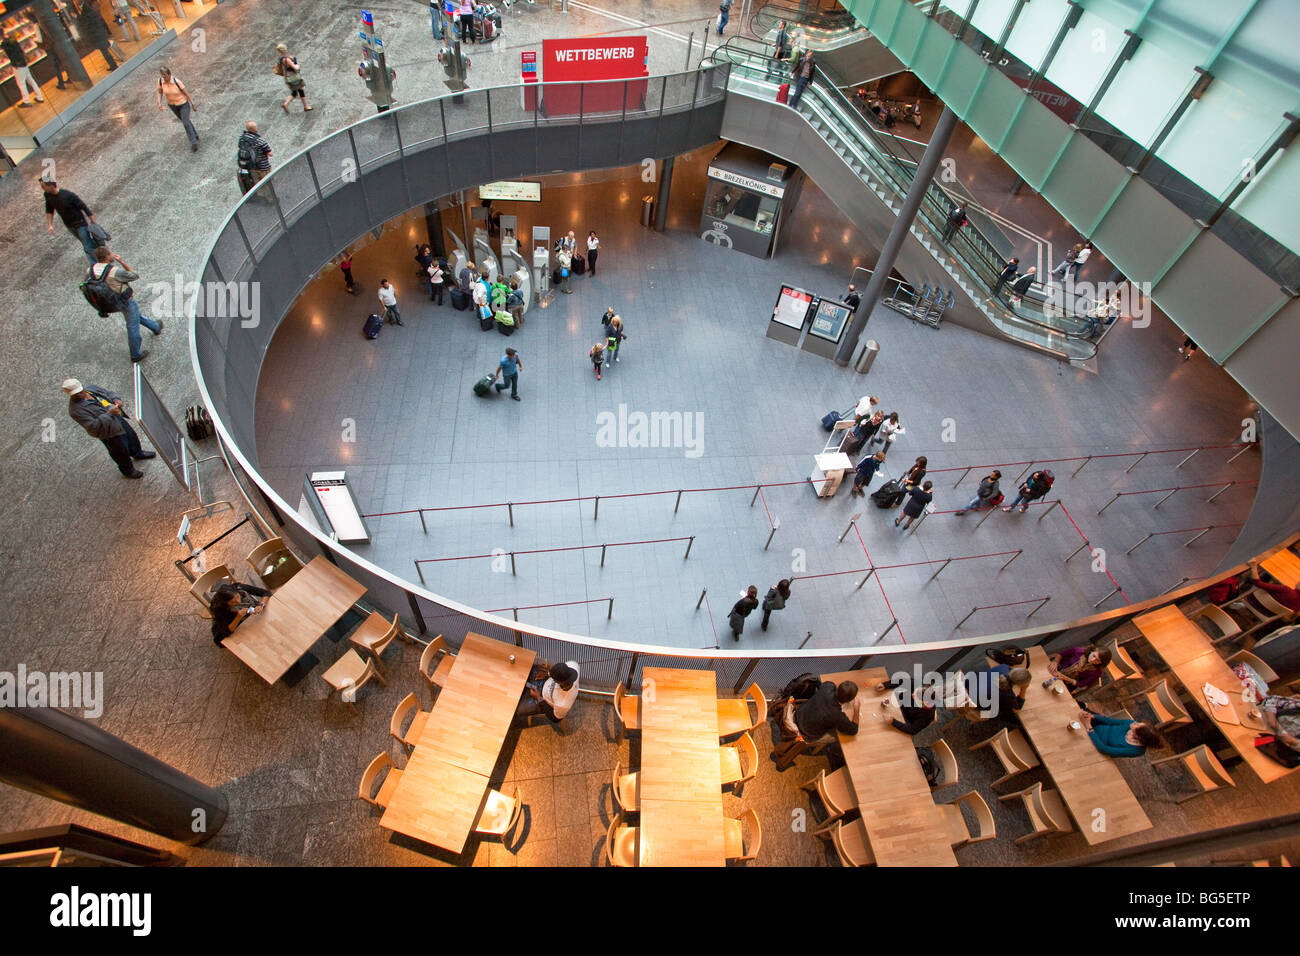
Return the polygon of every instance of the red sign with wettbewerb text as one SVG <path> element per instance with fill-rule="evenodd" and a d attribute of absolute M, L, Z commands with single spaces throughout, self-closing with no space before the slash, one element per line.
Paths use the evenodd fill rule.
<path fill-rule="evenodd" d="M 646 78 L 648 74 L 648 42 L 646 36 L 624 36 L 544 40 L 542 55 L 543 82 L 601 81 Z M 623 109 L 625 102 L 629 108 L 640 108 L 644 99 L 646 83 L 634 84 L 609 83 L 567 88 L 551 88 L 546 93 L 546 111 L 552 115 L 568 113 L 591 112 Z"/>

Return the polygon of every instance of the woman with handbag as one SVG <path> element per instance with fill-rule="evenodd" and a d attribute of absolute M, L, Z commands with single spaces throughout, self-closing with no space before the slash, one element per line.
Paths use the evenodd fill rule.
<path fill-rule="evenodd" d="M 305 85 L 297 58 L 289 55 L 287 46 L 281 42 L 276 48 L 278 56 L 277 63 L 273 70 L 275 74 L 283 77 L 289 94 L 281 104 L 284 111 L 289 113 L 289 103 L 295 98 L 300 98 L 304 111 L 310 111 L 314 108 L 308 105 L 305 98 Z"/>

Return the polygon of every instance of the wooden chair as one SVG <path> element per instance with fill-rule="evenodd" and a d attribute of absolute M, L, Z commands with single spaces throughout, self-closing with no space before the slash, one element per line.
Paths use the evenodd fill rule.
<path fill-rule="evenodd" d="M 373 660 L 364 659 L 353 650 L 349 649 L 338 661 L 322 674 L 322 678 L 334 689 L 339 691 L 343 699 L 355 711 L 355 692 L 373 678 L 378 680 L 382 685 L 387 686 L 387 682 L 377 669 Z"/>
<path fill-rule="evenodd" d="M 610 866 L 621 867 L 632 867 L 637 865 L 638 828 L 625 825 L 623 813 L 616 813 L 611 821 L 606 838 L 606 858 Z"/>
<path fill-rule="evenodd" d="M 991 748 L 1005 771 L 1004 775 L 993 782 L 994 788 L 1011 778 L 1027 770 L 1040 766 L 1040 761 L 1027 740 L 1019 730 L 1004 727 L 997 734 L 985 741 L 971 746 L 968 750 L 973 751 L 987 747 Z"/>
<path fill-rule="evenodd" d="M 503 840 L 515 829 L 522 815 L 523 804 L 520 790 L 517 784 L 510 798 L 494 789 L 489 789 L 488 796 L 475 829 L 476 834 L 490 836 L 500 836 Z"/>
<path fill-rule="evenodd" d="M 1251 652 L 1246 650 L 1241 650 L 1226 659 L 1229 664 L 1241 663 L 1249 665 L 1267 684 L 1279 683 L 1280 677 L 1269 665 Z"/>
<path fill-rule="evenodd" d="M 286 583 L 304 566 L 279 537 L 274 537 L 257 545 L 246 557 L 246 562 L 267 588 L 274 590 Z M 270 574 L 265 574 L 269 564 L 272 570 Z M 280 563 L 282 556 L 284 561 Z"/>
<path fill-rule="evenodd" d="M 641 728 L 640 719 L 640 697 L 635 695 L 627 695 L 623 684 L 620 680 L 615 690 L 613 703 L 616 726 L 616 742 L 622 740 L 626 732 L 639 732 Z"/>
<path fill-rule="evenodd" d="M 349 642 L 357 651 L 372 658 L 381 672 L 384 672 L 381 658 L 383 652 L 392 641 L 402 633 L 400 621 L 397 616 L 390 622 L 380 613 L 372 611 L 353 631 L 349 636 Z"/>
<path fill-rule="evenodd" d="M 823 827 L 842 817 L 847 813 L 857 808 L 858 802 L 846 769 L 842 767 L 828 774 L 825 770 L 820 771 L 816 777 L 801 785 L 801 789 L 816 793 L 827 810 L 828 815 L 822 823 Z"/>
<path fill-rule="evenodd" d="M 1243 637 L 1251 637 L 1256 632 L 1277 622 L 1290 622 L 1296 619 L 1297 614 L 1278 602 L 1272 595 L 1256 586 L 1244 595 L 1235 599 L 1226 606 L 1230 609 L 1242 611 L 1254 621 L 1243 633 Z"/>
<path fill-rule="evenodd" d="M 390 721 L 390 735 L 397 740 L 407 754 L 411 752 L 429 716 L 429 712 L 421 711 L 416 695 L 412 691 L 397 706 Z M 413 713 L 414 715 L 406 729 L 402 729 L 403 722 Z"/>
<path fill-rule="evenodd" d="M 1189 615 L 1189 619 L 1198 625 L 1210 638 L 1212 643 L 1216 645 L 1240 636 L 1243 631 L 1236 620 L 1218 606 L 1213 604 L 1209 604 Z"/>
<path fill-rule="evenodd" d="M 386 808 L 403 772 L 397 768 L 388 752 L 382 752 L 372 759 L 362 776 L 358 794 L 359 798 L 372 805 L 381 808 Z M 373 795 L 375 781 L 386 767 L 388 772 L 379 788 L 378 793 Z"/>
<path fill-rule="evenodd" d="M 762 839 L 761 825 L 756 811 L 752 808 L 745 811 L 737 818 L 724 818 L 726 857 L 728 861 L 746 862 L 755 859 L 761 847 Z M 745 844 L 744 831 L 747 827 L 750 833 L 750 842 Z"/>
<path fill-rule="evenodd" d="M 621 763 L 617 763 L 612 775 L 611 788 L 615 806 L 620 812 L 631 813 L 639 812 L 639 773 L 635 772 L 623 774 Z"/>
<path fill-rule="evenodd" d="M 1105 677 L 1114 682 L 1130 679 L 1142 679 L 1144 675 L 1140 669 L 1127 652 L 1117 641 L 1112 641 L 1107 647 L 1111 654 L 1111 659 L 1105 668 Z"/>
<path fill-rule="evenodd" d="M 210 601 L 209 595 L 216 585 L 225 580 L 235 580 L 226 565 L 219 565 L 206 571 L 193 582 L 190 592 L 199 603 L 202 609 L 200 613 L 203 618 L 211 618 Z"/>
<path fill-rule="evenodd" d="M 767 701 L 759 685 L 755 681 L 746 691 L 744 696 L 738 699 L 717 699 L 717 714 L 720 739 L 754 731 L 766 722 L 768 713 Z M 755 706 L 755 716 L 751 719 L 749 704 L 752 700 Z"/>
<path fill-rule="evenodd" d="M 419 671 L 429 690 L 432 699 L 436 698 L 437 691 L 445 682 L 454 663 L 455 655 L 450 649 L 442 635 L 438 635 L 430 641 L 421 654 L 419 665 Z"/>
<path fill-rule="evenodd" d="M 938 760 L 942 769 L 942 776 L 940 782 L 932 785 L 932 789 L 945 787 L 957 783 L 959 778 L 959 770 L 955 755 L 951 747 L 941 736 L 930 747 Z"/>
<path fill-rule="evenodd" d="M 1155 715 L 1154 726 L 1160 730 L 1191 723 L 1192 719 L 1182 703 L 1176 691 L 1170 688 L 1167 679 L 1163 679 L 1145 692 L 1118 698 L 1116 702 L 1122 702 L 1142 697 Z"/>
<path fill-rule="evenodd" d="M 1152 766 L 1176 760 L 1180 761 L 1192 777 L 1198 788 L 1196 792 L 1178 798 L 1175 802 L 1180 803 L 1205 793 L 1224 788 L 1237 786 L 1229 774 L 1206 745 L 1201 745 L 1186 752 L 1151 761 Z"/>
<path fill-rule="evenodd" d="M 1027 789 L 1001 796 L 998 799 L 1003 802 L 1018 798 L 1022 800 L 1028 813 L 1033 831 L 1015 840 L 1017 845 L 1032 839 L 1055 833 L 1073 832 L 1074 828 L 1071 818 L 1062 801 L 1058 792 L 1050 789 L 1044 790 L 1042 783 L 1037 783 Z"/>
<path fill-rule="evenodd" d="M 995 822 L 990 808 L 981 795 L 973 790 L 950 802 L 936 804 L 945 819 L 951 839 L 951 844 L 954 849 L 964 845 L 996 838 Z M 962 804 L 969 806 L 975 815 L 978 828 L 974 833 L 969 831 L 961 809 Z"/>
<path fill-rule="evenodd" d="M 863 821 L 859 819 L 846 823 L 837 819 L 825 828 L 814 832 L 820 838 L 830 840 L 842 866 L 852 867 L 875 866 L 876 862 Z"/>
<path fill-rule="evenodd" d="M 719 748 L 721 780 L 722 787 L 735 784 L 734 795 L 742 796 L 744 784 L 756 775 L 759 764 L 759 757 L 756 745 L 751 735 L 747 733 L 733 744 L 724 745 Z"/>

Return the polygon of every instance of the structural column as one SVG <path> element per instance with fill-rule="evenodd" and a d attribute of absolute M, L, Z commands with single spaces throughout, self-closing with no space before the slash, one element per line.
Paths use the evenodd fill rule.
<path fill-rule="evenodd" d="M 229 810 L 226 796 L 85 720 L 48 707 L 18 707 L 0 706 L 0 781 L 151 832 L 184 844 L 202 843 L 222 828 Z"/>
<path fill-rule="evenodd" d="M 919 162 L 911 185 L 889 234 L 885 241 L 849 331 L 840 345 L 835 357 L 836 364 L 846 367 L 858 348 L 871 312 L 879 299 L 918 210 L 939 165 L 957 123 L 957 115 L 946 105 L 935 128 L 928 146 Z"/>
<path fill-rule="evenodd" d="M 664 232 L 666 228 L 667 208 L 670 195 L 671 180 L 674 168 L 675 158 L 670 156 L 663 161 L 656 202 L 655 220 L 654 229 L 659 232 Z"/>
<path fill-rule="evenodd" d="M 49 44 L 54 61 L 65 68 L 71 82 L 90 86 L 92 81 L 74 47 L 62 22 L 54 11 L 51 0 L 38 0 L 29 7 L 35 15 L 44 40 Z"/>

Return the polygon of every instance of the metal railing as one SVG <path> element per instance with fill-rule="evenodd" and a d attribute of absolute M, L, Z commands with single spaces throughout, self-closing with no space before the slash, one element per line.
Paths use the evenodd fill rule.
<path fill-rule="evenodd" d="M 444 635 L 454 648 L 471 631 L 531 649 L 549 660 L 579 660 L 585 688 L 637 687 L 643 667 L 660 665 L 714 670 L 721 690 L 739 693 L 751 680 L 774 689 L 802 672 L 833 672 L 864 666 L 868 659 L 892 669 L 942 670 L 981 655 L 983 646 L 1008 643 L 1031 644 L 1085 640 L 1117 627 L 1135 613 L 1181 599 L 1209 582 L 1202 582 L 1132 607 L 1009 633 L 916 645 L 754 651 L 677 648 L 585 637 L 497 616 L 435 593 L 375 564 L 332 539 L 279 494 L 253 463 L 252 413 L 261 358 L 280 321 L 329 256 L 375 225 L 374 210 L 415 193 L 384 194 L 393 187 L 393 163 L 400 158 L 423 164 L 417 168 L 450 183 L 454 160 L 448 149 L 470 150 L 485 182 L 501 168 L 493 158 L 497 134 L 518 127 L 564 127 L 565 141 L 581 141 L 584 125 L 679 115 L 676 123 L 689 129 L 690 113 L 703 103 L 719 103 L 728 93 L 728 71 L 725 66 L 647 79 L 643 97 L 638 81 L 610 81 L 623 92 L 617 108 L 609 109 L 603 94 L 590 98 L 598 83 L 574 84 L 577 113 L 544 115 L 523 109 L 518 85 L 447 95 L 374 116 L 342 129 L 298 153 L 246 195 L 223 222 L 204 256 L 201 274 L 205 281 L 257 280 L 263 266 L 277 272 L 256 322 L 245 322 L 226 298 L 200 316 L 201 296 L 189 305 L 190 354 L 202 400 L 211 414 L 221 453 L 242 497 L 268 534 L 280 535 L 305 561 L 320 557 L 334 564 L 367 589 L 363 604 L 399 616 L 408 630 Z M 335 222 L 322 211 L 332 196 L 345 189 L 358 189 L 365 215 Z M 275 244 L 292 233 L 296 255 L 288 256 Z M 600 110 L 591 113 L 583 107 L 600 101 Z M 237 434 L 249 438 L 247 455 Z"/>

